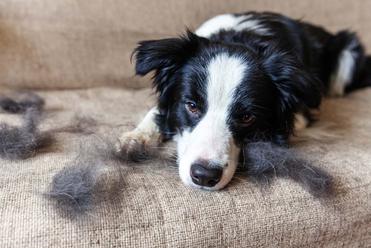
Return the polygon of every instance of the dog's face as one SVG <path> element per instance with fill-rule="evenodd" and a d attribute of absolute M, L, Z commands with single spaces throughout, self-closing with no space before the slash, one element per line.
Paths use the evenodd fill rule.
<path fill-rule="evenodd" d="M 308 106 L 317 104 L 320 98 L 319 90 L 316 86 L 317 81 L 307 73 L 296 59 L 272 49 L 261 53 L 246 47 L 213 42 L 195 35 L 189 32 L 186 37 L 141 42 L 136 50 L 136 72 L 140 75 L 144 75 L 151 71 L 155 71 L 154 84 L 159 94 L 158 107 L 160 113 L 157 117 L 157 123 L 163 135 L 168 138 L 172 138 L 177 141 L 178 160 L 180 177 L 185 184 L 198 188 L 217 190 L 223 188 L 231 181 L 241 157 L 240 151 L 247 142 L 258 139 L 271 140 L 278 143 L 285 143 L 292 130 L 294 114 L 300 104 L 304 104 Z"/>

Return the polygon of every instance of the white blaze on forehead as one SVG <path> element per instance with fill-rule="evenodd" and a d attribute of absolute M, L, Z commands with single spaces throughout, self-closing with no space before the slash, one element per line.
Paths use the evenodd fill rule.
<path fill-rule="evenodd" d="M 241 31 L 246 30 L 253 31 L 261 35 L 265 35 L 269 33 L 269 30 L 262 25 L 258 19 L 254 19 L 252 15 L 245 15 L 237 16 L 230 14 L 222 14 L 224 15 L 219 15 L 212 18 L 203 23 L 195 32 L 199 36 L 207 38 L 216 33 L 222 30 L 230 30 Z"/>
<path fill-rule="evenodd" d="M 247 70 L 247 66 L 242 59 L 235 56 L 231 56 L 224 53 L 219 55 L 212 59 L 208 67 L 207 92 L 208 113 L 216 110 L 218 111 L 225 110 L 221 112 L 226 114 L 227 110 L 233 99 L 233 95 L 238 85 L 240 85 L 243 79 L 244 75 Z"/>
<path fill-rule="evenodd" d="M 192 164 L 196 161 L 201 159 L 215 162 L 221 166 L 229 165 L 224 169 L 222 179 L 213 189 L 218 189 L 224 187 L 232 178 L 237 166 L 238 158 L 238 150 L 233 141 L 232 135 L 228 127 L 229 110 L 232 103 L 236 89 L 241 83 L 248 69 L 247 65 L 241 57 L 233 56 L 226 54 L 220 54 L 211 60 L 207 68 L 207 111 L 205 115 L 192 131 L 188 130 L 184 132 L 182 136 L 177 137 L 178 145 L 179 172 L 183 182 L 189 185 L 195 186 L 192 182 L 190 175 L 190 169 Z"/>

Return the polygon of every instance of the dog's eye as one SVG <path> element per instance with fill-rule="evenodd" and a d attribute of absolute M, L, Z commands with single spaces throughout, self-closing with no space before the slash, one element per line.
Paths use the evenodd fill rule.
<path fill-rule="evenodd" d="M 188 101 L 189 102 L 185 102 L 187 103 L 185 104 L 188 111 L 193 114 L 197 114 L 199 111 L 198 107 L 197 106 L 194 102 Z"/>
<path fill-rule="evenodd" d="M 244 126 L 250 126 L 255 120 L 255 116 L 254 116 L 250 114 L 245 114 L 241 117 L 240 122 L 240 124 Z"/>

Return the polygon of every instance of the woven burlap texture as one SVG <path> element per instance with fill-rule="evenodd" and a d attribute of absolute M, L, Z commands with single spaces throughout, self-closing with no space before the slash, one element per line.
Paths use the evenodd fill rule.
<path fill-rule="evenodd" d="M 321 122 L 330 125 L 326 132 L 338 135 L 341 129 L 341 137 L 323 142 L 312 140 L 295 144 L 310 158 L 316 160 L 317 165 L 329 171 L 336 179 L 337 196 L 328 200 L 315 199 L 301 187 L 290 180 L 278 179 L 270 186 L 264 189 L 242 175 L 237 175 L 227 188 L 219 192 L 206 192 L 185 187 L 180 180 L 176 167 L 154 162 L 124 169 L 123 174 L 124 179 L 119 200 L 113 204 L 109 202 L 101 204 L 84 218 L 73 220 L 61 217 L 51 202 L 41 195 L 47 190 L 53 176 L 73 160 L 88 137 L 82 135 L 63 133 L 57 135 L 57 141 L 53 148 L 25 161 L 15 162 L 0 160 L 1 173 L 0 180 L 0 247 L 262 247 L 367 247 L 371 240 L 371 131 L 371 107 L 371 89 L 349 95 L 347 98 L 326 100 L 322 108 Z M 98 122 L 97 133 L 103 137 L 119 130 L 123 131 L 132 128 L 153 102 L 153 95 L 150 90 L 133 91 L 105 88 L 87 90 L 39 92 L 45 98 L 47 118 L 42 122 L 42 130 L 64 126 L 77 114 L 95 118 Z M 17 117 L 1 114 L 0 120 L 16 123 Z"/>

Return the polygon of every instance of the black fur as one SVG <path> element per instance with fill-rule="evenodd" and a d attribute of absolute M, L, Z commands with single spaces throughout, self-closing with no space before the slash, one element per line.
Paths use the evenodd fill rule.
<path fill-rule="evenodd" d="M 182 37 L 140 42 L 134 52 L 136 60 L 136 73 L 142 76 L 152 71 L 153 75 L 154 87 L 158 93 L 158 106 L 159 113 L 156 117 L 156 122 L 163 137 L 168 140 L 186 130 L 191 132 L 208 112 L 207 86 L 210 73 L 222 75 L 222 68 L 217 72 L 208 72 L 208 66 L 215 57 L 223 55 L 236 59 L 243 64 L 240 74 L 243 79 L 234 91 L 234 95 L 226 113 L 228 130 L 233 137 L 234 143 L 245 151 L 251 142 L 269 142 L 286 148 L 294 130 L 295 114 L 302 113 L 310 121 L 314 121 L 311 111 L 319 108 L 323 97 L 329 94 L 342 94 L 341 89 L 333 88 L 332 80 L 340 65 L 340 60 L 345 58 L 347 63 L 353 62 L 352 71 L 345 80 L 346 92 L 370 85 L 370 58 L 365 56 L 364 49 L 356 34 L 348 31 L 343 31 L 333 34 L 323 28 L 278 14 L 267 12 L 250 12 L 243 14 L 235 14 L 234 17 L 243 18 L 240 23 L 252 21 L 253 28 L 241 30 L 222 29 L 205 38 L 188 31 Z M 257 153 L 252 158 L 253 162 L 252 172 L 258 175 L 263 171 L 277 170 L 278 175 L 290 177 L 306 186 L 314 195 L 320 195 L 330 187 L 330 179 L 328 175 L 291 153 L 291 150 L 255 143 Z M 243 121 L 246 116 L 254 121 L 245 126 Z M 196 112 L 188 111 L 188 106 L 195 106 Z M 255 30 L 260 26 L 264 28 L 259 31 Z M 274 166 L 269 165 L 274 160 Z"/>
<path fill-rule="evenodd" d="M 154 77 L 154 86 L 159 95 L 158 104 L 160 112 L 156 119 L 163 135 L 164 139 L 170 139 L 176 132 L 179 125 L 178 120 L 175 120 L 175 115 L 183 113 L 178 111 L 174 100 L 185 100 L 179 98 L 180 87 L 179 83 L 182 66 L 204 46 L 208 43 L 207 39 L 200 38 L 187 30 L 187 34 L 178 38 L 172 38 L 168 39 L 147 41 L 140 42 L 134 53 L 136 60 L 136 74 L 143 76 L 151 71 L 155 71 Z"/>
<path fill-rule="evenodd" d="M 348 92 L 367 87 L 371 87 L 371 56 L 367 56 L 364 60 L 362 68 L 362 71 L 361 69 L 359 75 L 359 79 L 360 80 L 354 81 L 358 83 L 352 84 L 347 88 L 347 90 Z"/>
<path fill-rule="evenodd" d="M 292 149 L 280 147 L 268 142 L 254 142 L 246 145 L 243 149 L 243 168 L 247 169 L 248 174 L 259 182 L 268 183 L 275 177 L 280 177 L 289 178 L 299 183 L 311 193 L 315 196 L 320 197 L 330 196 L 334 189 L 333 178 L 325 171 L 315 166 L 303 157 L 296 151 Z"/>
<path fill-rule="evenodd" d="M 328 91 L 330 77 L 336 68 L 342 48 L 351 47 L 356 60 L 356 66 L 352 83 L 348 86 L 348 90 L 355 86 L 357 80 L 363 75 L 364 49 L 356 36 L 352 33 L 344 31 L 334 35 L 322 28 L 277 14 L 265 12 L 261 13 L 249 12 L 249 14 L 270 30 L 268 34 L 263 35 L 250 30 L 244 31 L 229 31 L 223 30 L 213 35 L 208 39 L 199 37 L 188 30 L 187 35 L 176 38 L 140 42 L 134 53 L 136 60 L 136 73 L 142 76 L 154 70 L 154 86 L 159 93 L 158 104 L 160 114 L 155 118 L 164 137 L 170 139 L 185 128 L 194 127 L 201 118 L 191 118 L 184 113 L 184 102 L 190 99 L 198 104 L 203 115 L 207 111 L 207 104 L 205 98 L 205 67 L 210 60 L 219 54 L 224 53 L 241 57 L 248 65 L 250 70 L 239 90 L 232 115 L 230 127 L 238 143 L 242 144 L 247 141 L 256 140 L 268 140 L 280 145 L 287 145 L 289 137 L 293 133 L 294 113 L 318 108 L 322 98 Z M 240 128 L 234 124 L 241 114 L 238 109 L 251 113 L 256 116 L 256 124 L 248 130 Z"/>

